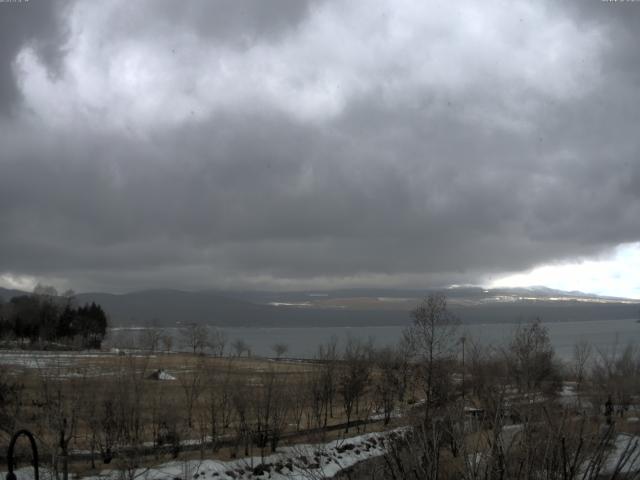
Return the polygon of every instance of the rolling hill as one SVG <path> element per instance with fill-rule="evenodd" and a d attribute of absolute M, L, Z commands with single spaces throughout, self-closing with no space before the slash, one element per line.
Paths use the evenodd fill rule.
<path fill-rule="evenodd" d="M 203 323 L 222 326 L 318 326 L 405 325 L 410 322 L 410 310 L 430 291 L 420 290 L 353 289 L 315 292 L 241 292 L 158 290 L 139 291 L 123 294 L 95 293 L 80 293 L 75 299 L 80 304 L 94 302 L 102 305 L 116 326 L 175 325 L 190 323 Z M 485 289 L 473 287 L 446 288 L 449 305 L 464 323 L 495 323 L 538 318 L 550 322 L 606 319 L 639 318 L 640 302 L 621 298 L 602 297 L 575 292 L 565 292 L 544 288 Z M 5 300 L 25 292 L 0 288 L 0 296 Z"/>

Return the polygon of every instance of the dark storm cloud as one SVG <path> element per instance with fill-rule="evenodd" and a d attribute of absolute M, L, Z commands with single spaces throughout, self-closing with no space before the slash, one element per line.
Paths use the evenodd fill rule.
<path fill-rule="evenodd" d="M 22 114 L 1 120 L 0 131 L 0 274 L 64 280 L 75 288 L 124 289 L 151 286 L 197 287 L 388 285 L 415 286 L 482 281 L 493 275 L 552 261 L 592 255 L 620 243 L 640 239 L 639 161 L 637 65 L 627 64 L 637 39 L 625 15 L 602 14 L 595 7 L 534 7 L 516 3 L 513 19 L 501 7 L 485 18 L 470 6 L 462 16 L 455 9 L 442 24 L 413 12 L 403 15 L 334 3 L 282 2 L 278 9 L 265 9 L 263 2 L 209 2 L 184 4 L 168 2 L 107 4 L 104 19 L 95 5 L 79 4 L 69 10 L 69 45 L 56 79 L 39 72 L 39 61 L 26 53 L 21 59 Z M 12 50 L 1 68 L 9 68 L 27 43 L 27 25 L 15 31 Z M 58 33 L 38 34 L 52 40 Z"/>

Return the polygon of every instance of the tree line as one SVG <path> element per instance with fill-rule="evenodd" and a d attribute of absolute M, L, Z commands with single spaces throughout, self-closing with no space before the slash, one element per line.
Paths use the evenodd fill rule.
<path fill-rule="evenodd" d="M 32 294 L 13 297 L 6 303 L 0 301 L 0 340 L 22 346 L 51 346 L 56 344 L 67 348 L 71 346 L 81 348 L 99 349 L 107 333 L 108 318 L 101 306 L 93 302 L 85 305 L 76 306 L 73 292 L 68 291 L 61 295 L 52 287 L 38 285 Z"/>

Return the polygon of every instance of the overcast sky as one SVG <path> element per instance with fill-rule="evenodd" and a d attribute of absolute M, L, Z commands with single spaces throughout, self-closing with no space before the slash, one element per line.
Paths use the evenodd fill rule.
<path fill-rule="evenodd" d="M 27 288 L 38 281 L 79 290 L 126 291 L 153 287 L 295 289 L 355 287 L 421 287 L 455 284 L 536 284 L 640 297 L 640 19 L 640 2 L 531 1 L 205 0 L 68 1 L 34 0 L 0 5 L 0 285 Z"/>

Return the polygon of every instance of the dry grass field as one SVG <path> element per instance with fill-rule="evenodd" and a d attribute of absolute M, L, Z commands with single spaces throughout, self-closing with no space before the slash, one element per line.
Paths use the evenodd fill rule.
<path fill-rule="evenodd" d="M 13 386 L 15 394 L 2 430 L 6 432 L 25 427 L 37 436 L 43 459 L 60 466 L 66 453 L 69 471 L 85 474 L 100 468 L 108 462 L 122 468 L 129 462 L 141 465 L 157 463 L 161 458 L 208 458 L 227 459 L 256 454 L 263 455 L 286 443 L 327 441 L 345 436 L 347 417 L 352 422 L 350 433 L 387 429 L 399 421 L 383 424 L 382 416 L 373 416 L 382 408 L 377 398 L 375 385 L 381 378 L 377 369 L 368 367 L 359 381 L 359 391 L 348 415 L 340 392 L 345 386 L 348 365 L 338 361 L 326 362 L 277 360 L 262 358 L 215 357 L 182 353 L 161 354 L 133 353 L 40 352 L 6 351 L 0 353 L 0 364 L 5 382 Z M 8 435 L 1 435 L 0 451 L 6 452 Z"/>

